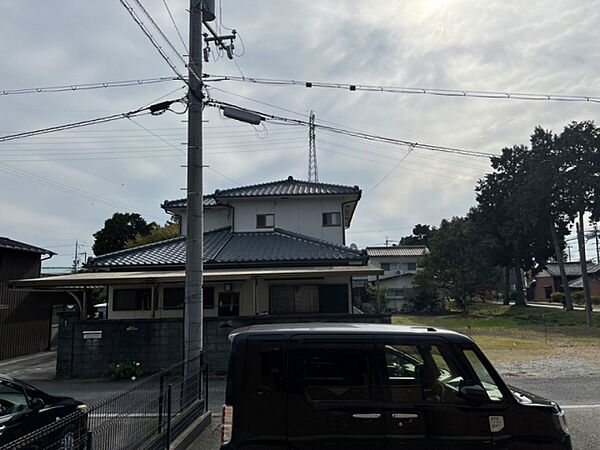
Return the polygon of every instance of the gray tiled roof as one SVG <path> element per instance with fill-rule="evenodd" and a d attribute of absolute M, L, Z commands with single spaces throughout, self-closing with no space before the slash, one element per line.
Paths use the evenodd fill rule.
<path fill-rule="evenodd" d="M 251 197 L 274 196 L 327 195 L 345 195 L 360 194 L 360 190 L 358 186 L 348 186 L 308 181 L 296 180 L 290 175 L 286 180 L 283 180 L 223 190 L 216 190 L 214 196 L 218 198 L 240 198 Z"/>
<path fill-rule="evenodd" d="M 187 198 L 172 200 L 165 200 L 161 206 L 163 209 L 174 208 L 182 208 L 186 207 L 187 203 Z M 213 195 L 205 195 L 203 199 L 203 207 L 217 206 L 218 204 Z"/>
<path fill-rule="evenodd" d="M 426 246 L 418 246 L 403 246 L 381 247 L 367 247 L 367 253 L 369 257 L 406 256 L 421 256 L 429 252 Z"/>
<path fill-rule="evenodd" d="M 287 231 L 279 229 L 267 232 L 232 232 L 230 227 L 205 233 L 204 238 L 204 263 L 218 265 L 241 264 L 263 264 L 308 263 L 313 264 L 359 262 L 366 263 L 367 257 L 363 252 Z M 147 266 L 185 265 L 186 245 L 185 236 L 100 256 L 92 259 L 87 264 L 88 268 Z"/>
<path fill-rule="evenodd" d="M 570 277 L 575 276 L 581 276 L 581 266 L 580 262 L 565 262 L 564 264 L 566 276 Z M 547 263 L 546 270 L 550 276 L 555 277 L 561 277 L 559 268 L 558 263 Z M 591 262 L 587 262 L 588 273 L 592 273 L 592 270 L 595 265 Z"/>
<path fill-rule="evenodd" d="M 42 254 L 55 255 L 56 253 L 45 249 L 20 242 L 4 237 L 0 237 L 0 248 L 30 252 Z"/>

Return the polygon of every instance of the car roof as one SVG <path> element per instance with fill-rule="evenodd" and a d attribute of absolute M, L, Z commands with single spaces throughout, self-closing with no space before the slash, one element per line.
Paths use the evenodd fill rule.
<path fill-rule="evenodd" d="M 413 326 L 386 324 L 364 323 L 318 323 L 311 323 L 269 324 L 252 325 L 234 330 L 228 335 L 231 341 L 237 336 L 244 336 L 260 334 L 283 334 L 285 338 L 298 335 L 328 335 L 363 334 L 367 335 L 379 334 L 413 336 L 430 336 L 443 337 L 451 342 L 462 343 L 474 343 L 471 339 L 464 335 L 450 330 L 433 327 L 423 326 Z"/>

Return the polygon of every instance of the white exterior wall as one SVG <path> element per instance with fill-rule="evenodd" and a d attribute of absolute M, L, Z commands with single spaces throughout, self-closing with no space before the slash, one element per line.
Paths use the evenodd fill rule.
<path fill-rule="evenodd" d="M 233 212 L 231 208 L 224 207 L 218 208 L 212 207 L 208 208 L 204 207 L 204 232 L 207 232 L 231 226 Z M 173 213 L 181 217 L 180 230 L 181 235 L 186 235 L 187 229 L 187 211 L 184 207 L 171 210 Z"/>
<path fill-rule="evenodd" d="M 238 232 L 259 231 L 267 231 L 271 228 L 256 228 L 256 214 L 275 214 L 275 227 L 324 240 L 339 245 L 344 245 L 344 231 L 342 209 L 343 198 L 311 198 L 301 197 L 303 198 L 271 199 L 250 199 L 231 201 L 235 211 L 234 226 L 234 231 Z M 322 213 L 340 212 L 340 226 L 322 226 Z"/>
<path fill-rule="evenodd" d="M 410 263 L 415 264 L 418 262 L 419 257 L 415 256 L 390 256 L 388 257 L 370 257 L 369 262 L 374 265 L 381 268 L 382 263 L 393 264 L 406 264 Z M 398 275 L 402 275 L 407 273 L 412 274 L 416 273 L 416 270 L 399 269 L 385 270 L 384 274 L 380 276 L 380 279 L 391 276 Z M 369 281 L 373 281 L 377 278 L 372 276 L 373 277 L 369 277 Z M 396 272 L 400 271 L 400 273 Z"/>

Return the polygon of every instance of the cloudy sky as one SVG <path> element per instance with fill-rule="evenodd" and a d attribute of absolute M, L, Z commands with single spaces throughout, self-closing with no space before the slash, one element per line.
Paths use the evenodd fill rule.
<path fill-rule="evenodd" d="M 213 25 L 238 29 L 235 63 L 215 52 L 202 71 L 212 74 L 406 87 L 600 96 L 600 1 L 470 1 L 430 0 L 371 2 L 352 0 L 295 1 L 267 0 L 244 1 L 220 0 L 222 13 Z M 76 239 L 90 256 L 93 235 L 114 212 L 138 212 L 150 221 L 164 222 L 168 218 L 158 206 L 163 200 L 185 197 L 185 116 L 168 113 L 0 143 L 0 235 L 57 251 L 47 265 L 70 266 Z M 174 76 L 172 71 L 118 0 L 91 2 L 63 0 L 0 3 L 0 46 L 3 66 L 0 75 L 0 136 L 130 111 L 162 99 L 177 99 L 185 94 L 183 83 L 175 81 L 138 86 L 55 93 L 12 94 L 17 89 Z M 599 104 L 540 101 L 500 100 L 250 84 L 231 81 L 210 82 L 211 97 L 273 114 L 305 119 L 313 109 L 318 122 L 415 142 L 497 153 L 505 146 L 526 143 L 536 124 L 558 132 L 571 120 L 598 120 Z M 382 244 L 408 234 L 416 222 L 438 225 L 441 219 L 465 214 L 474 203 L 474 185 L 490 169 L 487 160 L 415 149 L 406 157 L 407 148 L 353 139 L 317 130 L 319 181 L 360 186 L 364 193 L 346 239 L 361 246 Z M 205 109 L 205 192 L 287 178 L 307 179 L 308 129 L 269 124 L 260 129 L 222 118 L 213 108 Z M 141 0 L 152 17 L 181 55 L 186 53 L 162 0 Z M 166 0 L 186 43 L 188 19 L 186 0 Z"/>

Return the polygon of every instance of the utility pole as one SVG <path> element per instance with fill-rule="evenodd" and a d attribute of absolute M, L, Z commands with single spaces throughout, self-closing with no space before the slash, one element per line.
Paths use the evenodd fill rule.
<path fill-rule="evenodd" d="M 202 110 L 203 106 L 202 81 L 202 25 L 204 0 L 190 0 L 189 56 L 188 71 L 189 90 L 188 95 L 188 137 L 187 160 L 187 209 L 186 274 L 184 316 L 184 358 L 189 360 L 201 356 L 203 348 L 203 300 L 202 296 L 203 274 L 203 235 L 202 138 Z"/>
<path fill-rule="evenodd" d="M 77 272 L 78 262 L 78 241 L 76 240 L 75 246 L 75 250 L 73 264 L 73 272 Z"/>

